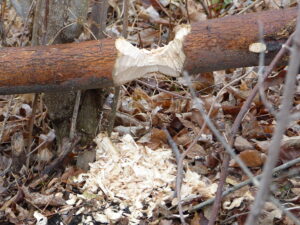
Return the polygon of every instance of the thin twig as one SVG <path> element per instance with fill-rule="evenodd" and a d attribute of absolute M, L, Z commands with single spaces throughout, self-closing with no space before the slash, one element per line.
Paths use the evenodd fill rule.
<path fill-rule="evenodd" d="M 223 93 L 223 91 L 227 89 L 227 88 L 231 86 L 235 83 L 241 80 L 246 77 L 252 72 L 254 71 L 252 70 L 250 70 L 250 71 L 239 77 L 230 82 L 222 87 L 222 88 L 218 93 L 214 99 L 209 110 L 208 114 L 209 118 L 214 108 L 214 106 L 219 98 Z M 206 124 L 204 120 L 204 125 L 202 126 L 206 126 Z"/>
<path fill-rule="evenodd" d="M 207 125 L 206 120 L 204 120 L 204 124 L 202 125 L 201 129 L 194 140 L 193 141 L 189 146 L 187 150 L 182 154 L 178 163 L 177 169 L 176 184 L 176 191 L 178 202 L 178 206 L 179 214 L 183 217 L 182 207 L 181 202 L 181 186 L 182 180 L 183 166 L 183 162 L 186 156 L 193 147 L 198 141 Z M 208 117 L 210 117 L 211 112 L 212 113 L 214 106 L 214 105 L 221 94 L 226 88 L 230 86 L 236 82 L 249 75 L 249 74 L 251 71 L 244 75 L 232 81 L 224 86 L 218 93 L 213 103 L 212 104 L 208 113 Z M 226 175 L 226 174 L 221 176 L 224 176 L 222 177 L 225 181 Z M 228 161 L 225 157 L 224 161 L 226 162 L 226 160 L 227 160 L 229 164 L 229 158 Z M 222 168 L 225 167 L 226 169 L 226 165 L 223 165 Z"/>
<path fill-rule="evenodd" d="M 231 137 L 229 140 L 229 145 L 232 146 L 234 142 L 236 134 L 237 134 L 242 120 L 248 111 L 252 102 L 256 95 L 258 91 L 260 83 L 257 83 L 244 103 L 234 121 L 231 132 Z M 292 40 L 292 38 L 293 34 L 292 34 L 276 55 L 270 64 L 266 69 L 263 75 L 262 79 L 265 80 L 272 71 L 275 66 L 277 63 L 285 53 L 287 48 L 284 46 L 289 46 Z M 223 192 L 223 188 L 224 187 L 219 184 L 224 184 L 223 180 L 221 183 L 219 183 L 216 195 L 217 198 L 215 202 L 214 200 L 214 205 L 212 213 L 212 214 L 216 215 L 210 220 L 214 220 L 219 209 L 221 202 L 222 197 L 221 196 Z M 222 168 L 220 177 L 224 180 L 226 179 L 226 176 L 229 165 L 230 157 L 226 156 L 223 159 Z"/>
<path fill-rule="evenodd" d="M 221 168 L 222 173 L 221 171 L 218 187 L 218 189 L 216 195 L 216 200 L 215 200 L 211 216 L 211 218 L 216 218 L 221 201 L 222 197 L 223 187 L 224 186 L 227 175 L 227 172 L 229 164 L 230 158 L 229 154 L 225 152 L 222 163 Z M 214 106 L 215 103 L 225 89 L 233 84 L 238 81 L 249 75 L 252 71 L 252 70 L 242 76 L 232 81 L 223 87 L 218 93 L 212 104 L 208 113 L 208 117 L 210 117 L 211 112 L 212 113 Z M 211 219 L 211 224 L 214 224 L 215 220 L 214 222 L 215 219 Z M 204 122 L 204 127 L 206 126 L 206 122 Z"/>
<path fill-rule="evenodd" d="M 118 86 L 114 88 L 116 90 L 114 90 L 115 92 L 113 101 L 112 106 L 111 113 L 108 130 L 108 136 L 110 136 L 112 132 L 116 116 L 116 113 L 119 99 L 120 91 L 120 86 Z M 123 0 L 124 5 L 123 6 L 124 14 L 123 21 L 123 25 L 122 36 L 126 39 L 128 35 L 128 16 L 129 4 L 129 0 Z"/>
<path fill-rule="evenodd" d="M 94 36 L 92 37 L 96 37 L 96 41 L 97 39 L 101 39 L 105 37 L 104 31 L 106 26 L 107 13 L 108 7 L 108 0 L 95 0 L 93 5 L 92 8 L 92 12 L 91 17 L 92 19 L 91 32 Z"/>
<path fill-rule="evenodd" d="M 79 137 L 77 136 L 76 136 L 71 140 L 67 139 L 69 138 L 64 138 L 60 147 L 61 148 L 59 152 L 61 152 L 59 156 L 53 161 L 48 165 L 47 165 L 41 173 L 43 175 L 48 175 L 50 174 L 56 169 L 63 164 L 64 159 L 68 156 L 68 155 L 74 148 L 79 141 Z"/>
<path fill-rule="evenodd" d="M 5 176 L 7 172 L 8 173 L 10 171 L 12 164 L 12 160 L 10 157 L 8 160 L 8 164 L 6 168 L 0 172 L 0 177 Z"/>
<path fill-rule="evenodd" d="M 34 8 L 35 2 L 35 0 L 32 0 L 30 7 L 26 16 L 26 18 L 24 23 L 23 30 L 22 30 L 20 39 L 21 41 L 20 46 L 23 46 L 23 38 L 25 35 L 25 31 L 28 25 L 29 20 L 29 16 L 31 12 Z"/>
<path fill-rule="evenodd" d="M 189 146 L 186 151 L 184 151 L 181 155 L 177 166 L 176 183 L 176 191 L 178 203 L 178 210 L 180 215 L 181 221 L 183 224 L 185 223 L 184 218 L 182 205 L 181 198 L 181 186 L 182 182 L 183 166 L 183 162 L 186 156 L 193 147 L 198 141 L 201 137 L 205 128 L 206 122 L 202 127 L 201 129 L 192 142 Z"/>
<path fill-rule="evenodd" d="M 300 222 L 298 217 L 297 217 L 286 208 L 285 208 L 279 200 L 272 196 L 269 197 L 269 198 L 278 208 L 279 209 L 286 214 L 289 218 L 290 219 L 296 224 L 294 225 L 300 225 Z"/>
<path fill-rule="evenodd" d="M 236 14 L 238 15 L 242 14 L 254 6 L 259 3 L 260 4 L 264 2 L 261 0 L 257 0 L 253 2 L 246 7 L 242 10 Z"/>
<path fill-rule="evenodd" d="M 1 4 L 0 19 L 0 38 L 1 38 L 3 42 L 3 46 L 4 45 L 8 44 L 6 42 L 7 32 L 5 30 L 4 21 L 4 17 L 6 6 L 6 1 L 2 1 Z"/>
<path fill-rule="evenodd" d="M 32 112 L 28 122 L 28 135 L 29 133 L 28 141 L 28 145 L 26 153 L 28 156 L 26 160 L 26 165 L 29 169 L 30 159 L 30 154 L 28 155 L 29 152 L 31 152 L 31 149 L 33 145 L 33 130 L 35 118 L 35 115 L 37 110 L 37 106 L 39 94 L 37 93 L 35 93 L 32 105 Z"/>
<path fill-rule="evenodd" d="M 56 33 L 52 39 L 51 38 L 47 44 L 48 45 L 52 45 L 60 33 L 67 28 L 77 23 L 77 21 L 73 22 L 63 27 Z"/>
<path fill-rule="evenodd" d="M 175 142 L 172 138 L 170 134 L 166 128 L 164 126 L 163 130 L 165 133 L 167 137 L 168 142 L 171 147 L 176 159 L 177 165 L 178 163 L 180 158 L 180 154 L 181 155 L 176 143 Z"/>
<path fill-rule="evenodd" d="M 183 96 L 173 92 L 169 91 L 168 91 L 157 86 L 157 85 L 155 86 L 140 80 L 136 80 L 136 82 L 146 86 L 154 90 L 159 90 L 157 91 L 163 92 L 169 94 L 178 98 L 185 99 L 191 99 L 191 97 L 189 97 Z"/>
<path fill-rule="evenodd" d="M 71 126 L 69 136 L 70 140 L 73 140 L 75 136 L 76 127 L 78 114 L 80 104 L 81 94 L 82 94 L 80 90 L 78 92 L 77 90 L 76 98 L 75 102 L 74 107 L 71 123 Z"/>
<path fill-rule="evenodd" d="M 128 35 L 128 27 L 129 11 L 129 0 L 124 0 L 123 4 L 124 3 L 123 9 L 124 7 L 124 12 L 123 23 L 122 36 L 126 39 Z"/>
<path fill-rule="evenodd" d="M 224 156 L 222 161 L 220 177 L 216 194 L 215 200 L 213 206 L 212 211 L 210 216 L 208 225 L 214 225 L 217 217 L 220 206 L 221 205 L 223 188 L 228 174 L 228 170 L 230 159 L 230 155 L 226 152 L 224 152 Z"/>
<path fill-rule="evenodd" d="M 26 156 L 28 157 L 39 149 L 43 146 L 44 146 L 44 144 L 48 142 L 47 140 L 43 140 L 38 146 L 28 153 L 27 154 Z"/>
<path fill-rule="evenodd" d="M 223 224 L 227 224 L 227 222 L 231 221 L 233 219 L 237 218 L 237 217 L 249 214 L 249 211 L 245 212 L 243 212 L 241 213 L 235 214 L 232 216 L 228 218 L 221 222 L 221 225 Z"/>
<path fill-rule="evenodd" d="M 214 135 L 217 139 L 223 146 L 233 159 L 238 163 L 240 167 L 251 180 L 254 185 L 258 187 L 259 183 L 258 180 L 255 178 L 250 170 L 240 158 L 239 156 L 235 154 L 234 150 L 232 149 L 231 145 L 228 144 L 222 135 L 217 129 L 205 112 L 205 110 L 202 105 L 202 103 L 199 98 L 197 98 L 194 90 L 193 89 L 190 81 L 187 72 L 183 73 L 186 79 L 192 95 L 194 103 L 197 108 L 200 112 L 202 116 L 202 117 L 206 122 L 208 126 Z M 272 202 L 278 207 L 282 210 L 283 207 L 280 203 L 272 198 L 271 197 Z M 289 218 L 294 219 L 294 216 Z M 293 221 L 297 223 L 299 221 Z M 288 212 L 289 211 L 285 212 L 288 213 Z M 220 185 L 218 188 L 219 189 Z"/>
<path fill-rule="evenodd" d="M 181 199 L 181 185 L 183 170 L 183 158 L 184 160 L 186 153 L 185 155 L 185 151 L 181 156 L 177 167 L 176 186 L 176 191 L 178 203 L 178 209 L 180 217 L 181 223 L 186 225 L 184 217 L 182 204 Z"/>
<path fill-rule="evenodd" d="M 300 53 L 300 8 L 299 8 L 296 28 L 288 70 L 287 76 L 285 78 L 285 83 L 282 102 L 279 113 L 277 115 L 277 125 L 275 129 L 273 137 L 271 141 L 269 149 L 270 149 L 268 157 L 264 167 L 262 181 L 258 192 L 250 213 L 246 221 L 246 225 L 250 225 L 257 224 L 258 219 L 265 202 L 268 198 L 270 193 L 270 186 L 272 179 L 272 171 L 276 164 L 279 156 L 280 144 L 286 129 L 290 121 L 290 109 L 292 108 L 293 100 L 296 88 L 296 75 L 298 74 L 300 62 L 299 63 Z"/>
<path fill-rule="evenodd" d="M 186 224 L 185 222 L 182 205 L 181 202 L 181 176 L 178 175 L 179 174 L 181 175 L 183 172 L 183 165 L 181 160 L 181 156 L 184 154 L 180 154 L 179 150 L 176 143 L 174 141 L 166 128 L 163 128 L 164 132 L 166 133 L 168 142 L 171 147 L 174 154 L 176 158 L 177 166 L 176 186 L 175 196 L 177 196 L 178 202 L 178 209 L 180 217 L 181 222 L 182 224 Z"/>
<path fill-rule="evenodd" d="M 189 14 L 188 1 L 189 0 L 185 0 L 185 6 L 187 15 L 188 23 L 190 24 L 191 23 Z"/>
<path fill-rule="evenodd" d="M 245 186 L 251 184 L 251 179 L 249 179 L 247 180 L 242 182 L 228 189 L 222 193 L 222 197 L 224 197 L 233 192 L 240 189 Z M 300 156 L 299 158 L 292 160 L 275 168 L 274 167 L 273 174 L 286 169 L 298 163 L 300 163 Z M 215 200 L 215 198 L 212 198 L 192 207 L 190 211 L 192 212 L 201 209 L 206 206 L 212 204 Z M 255 176 L 256 179 L 261 179 L 262 175 L 262 174 Z M 197 198 L 197 197 L 198 196 L 194 197 Z"/>
<path fill-rule="evenodd" d="M 170 24 L 173 20 L 171 16 L 168 12 L 160 2 L 159 0 L 154 0 L 165 14 L 168 16 L 170 22 Z"/>
<path fill-rule="evenodd" d="M 259 67 L 258 74 L 259 92 L 261 100 L 266 108 L 269 112 L 271 114 L 274 116 L 276 115 L 275 109 L 273 108 L 272 104 L 268 101 L 266 96 L 265 93 L 265 88 L 263 76 L 263 73 L 265 61 L 265 53 L 266 52 L 262 51 L 259 56 Z M 263 25 L 260 20 L 259 22 L 258 20 L 259 29 L 260 43 L 264 45 L 265 45 L 263 38 L 263 33 L 264 33 L 263 29 Z"/>

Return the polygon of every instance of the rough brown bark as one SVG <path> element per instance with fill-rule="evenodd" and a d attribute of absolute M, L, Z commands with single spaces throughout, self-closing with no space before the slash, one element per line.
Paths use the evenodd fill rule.
<path fill-rule="evenodd" d="M 289 9 L 285 9 L 268 11 L 235 16 L 228 16 L 223 18 L 205 21 L 193 24 L 191 33 L 187 38 L 185 42 L 185 52 L 187 57 L 185 69 L 192 73 L 212 71 L 230 68 L 234 68 L 258 65 L 259 59 L 259 54 L 249 52 L 249 45 L 259 41 L 258 24 L 259 20 L 263 24 L 264 28 L 264 39 L 266 43 L 268 52 L 266 55 L 266 63 L 269 64 L 273 58 L 280 49 L 282 44 L 286 41 L 289 35 L 294 31 L 296 23 L 297 11 L 295 7 Z"/>
<path fill-rule="evenodd" d="M 60 90 L 75 89 L 85 89 L 105 87 L 114 85 L 111 75 L 117 53 L 115 48 L 113 39 L 104 39 L 99 41 L 92 41 L 75 44 L 68 44 L 43 47 L 17 48 L 4 48 L 0 49 L 0 94 L 6 94 Z M 268 49 L 266 56 L 267 64 L 279 50 L 282 42 L 284 42 L 294 29 L 296 14 L 296 8 L 285 9 L 237 16 L 233 16 L 205 21 L 198 23 L 192 25 L 192 31 L 185 40 L 184 51 L 187 57 L 185 68 L 189 73 L 196 73 L 223 69 L 258 65 L 258 54 L 249 52 L 248 48 L 250 44 L 258 41 L 258 19 L 264 24 L 265 38 Z"/>
<path fill-rule="evenodd" d="M 83 24 L 86 19 L 88 4 L 88 0 L 62 0 L 58 1 L 46 0 L 37 0 L 34 17 L 32 45 L 46 45 L 50 43 L 62 43 L 73 42 L 76 37 L 82 32 Z M 44 92 L 42 86 L 48 82 L 44 79 L 51 79 L 55 87 L 60 82 L 61 72 L 59 67 L 75 67 L 79 70 L 83 66 L 84 60 L 80 60 L 79 67 L 74 66 L 70 60 L 70 65 L 65 64 L 68 60 L 61 61 L 55 53 L 56 49 L 50 49 L 44 46 L 39 46 L 37 52 L 31 48 L 24 49 L 26 55 L 18 54 L 16 55 L 18 59 L 14 63 L 18 62 L 17 65 L 18 69 L 21 73 L 5 77 L 17 84 L 19 94 L 24 87 L 21 84 L 24 78 L 37 88 L 35 92 Z M 73 112 L 75 98 L 75 94 L 70 88 L 66 89 L 63 85 L 56 89 L 61 91 L 59 92 L 46 93 L 43 97 L 50 118 L 55 130 L 59 146 L 63 138 L 68 136 L 70 131 L 70 119 Z M 62 47 L 58 54 L 68 55 L 67 50 Z M 35 78 L 31 76 L 28 81 L 26 74 L 35 74 Z M 45 76 L 41 76 L 46 71 L 51 73 Z M 8 65 L 13 62 L 9 60 L 4 62 Z M 83 82 L 91 81 L 86 76 Z M 67 84 L 69 80 L 64 80 L 63 83 Z M 30 73 L 25 70 L 32 69 Z M 14 49 L 10 49 L 14 55 Z M 32 57 L 37 60 L 28 59 Z M 44 58 L 44 54 L 48 56 Z M 41 49 L 46 48 L 45 51 Z M 41 65 L 48 65 L 44 67 Z"/>
<path fill-rule="evenodd" d="M 4 48 L 0 49 L 0 93 L 7 94 L 28 92 L 28 87 L 31 92 L 47 92 L 55 90 L 63 91 L 69 89 L 107 87 L 113 85 L 111 74 L 114 61 L 117 54 L 113 47 L 114 43 L 113 39 L 106 39 L 99 41 L 93 41 L 83 42 L 79 44 L 75 43 L 49 46 L 43 46 L 19 48 Z"/>
<path fill-rule="evenodd" d="M 80 142 L 82 145 L 86 145 L 90 143 L 95 137 L 97 133 L 99 127 L 100 113 L 101 113 L 107 90 L 105 87 L 101 89 L 91 89 L 87 90 L 82 93 L 82 101 L 79 113 L 77 120 L 77 129 L 82 133 Z M 108 4 L 108 0 L 94 0 L 91 16 L 92 20 L 92 25 L 91 30 L 93 34 L 95 39 L 101 39 L 105 37 L 103 32 L 106 28 L 106 24 Z M 96 156 L 96 152 L 93 148 L 93 150 L 85 151 L 77 157 L 76 165 L 80 168 L 87 170 L 89 169 L 89 163 L 94 162 Z"/>

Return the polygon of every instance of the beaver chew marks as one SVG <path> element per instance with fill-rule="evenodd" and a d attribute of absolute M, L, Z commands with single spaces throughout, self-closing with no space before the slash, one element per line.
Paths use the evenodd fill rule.
<path fill-rule="evenodd" d="M 183 42 L 186 36 L 190 33 L 191 29 L 190 25 L 181 25 L 175 28 L 176 34 L 174 39 L 166 46 L 155 49 L 150 50 L 144 49 L 140 49 L 134 46 L 123 38 L 118 38 L 115 43 L 116 48 L 118 52 L 118 55 L 114 66 L 113 75 L 114 85 L 121 85 L 127 82 L 143 77 L 148 76 L 159 73 L 170 76 L 177 77 L 181 74 L 183 67 L 186 56 L 183 52 Z"/>

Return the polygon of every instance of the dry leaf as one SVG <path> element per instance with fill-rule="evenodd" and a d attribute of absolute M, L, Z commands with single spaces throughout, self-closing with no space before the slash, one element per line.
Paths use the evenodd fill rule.
<path fill-rule="evenodd" d="M 30 201 L 29 202 L 38 206 L 62 206 L 66 204 L 65 200 L 62 198 L 63 194 L 62 193 L 58 193 L 51 195 L 45 195 L 35 192 L 36 193 L 30 192 L 28 188 L 24 186 L 21 187 L 23 188 L 21 188 L 25 196 L 26 200 Z"/>
<path fill-rule="evenodd" d="M 255 143 L 259 150 L 260 149 L 262 152 L 267 153 L 270 145 L 270 140 L 264 141 L 260 141 L 253 139 L 252 139 Z"/>
<path fill-rule="evenodd" d="M 256 150 L 245 150 L 238 155 L 241 159 L 246 165 L 246 166 L 251 167 L 258 167 L 262 166 L 265 160 L 265 159 L 264 155 L 260 152 Z M 230 165 L 234 167 L 238 167 L 239 166 L 233 159 L 230 164 Z"/>
<path fill-rule="evenodd" d="M 201 145 L 197 144 L 195 144 L 190 150 L 187 154 L 187 158 L 188 157 L 192 159 L 199 157 L 202 157 L 207 155 L 206 151 L 204 149 Z"/>
<path fill-rule="evenodd" d="M 240 207 L 241 203 L 245 201 L 245 198 L 244 197 L 240 197 L 235 199 L 231 202 L 229 201 L 225 201 L 223 204 L 223 208 L 228 210 L 232 210 L 233 208 Z"/>
<path fill-rule="evenodd" d="M 235 139 L 234 146 L 237 149 L 235 150 L 242 151 L 247 149 L 250 150 L 248 149 L 253 149 L 253 145 L 247 140 L 241 136 L 239 136 Z"/>
<path fill-rule="evenodd" d="M 282 217 L 282 211 L 276 207 L 273 203 L 267 202 L 266 201 L 263 211 L 264 216 L 262 217 L 260 217 L 260 224 L 274 224 L 274 219 L 281 219 Z"/>
<path fill-rule="evenodd" d="M 297 137 L 293 137 L 286 140 L 285 139 L 281 147 L 280 151 L 280 155 L 279 157 L 282 163 L 285 163 L 291 160 L 299 157 L 300 155 L 300 150 L 299 152 L 300 146 L 300 138 L 298 135 Z"/>
<path fill-rule="evenodd" d="M 200 223 L 200 219 L 201 219 L 200 215 L 196 212 L 193 217 L 190 223 L 190 225 L 199 225 Z"/>

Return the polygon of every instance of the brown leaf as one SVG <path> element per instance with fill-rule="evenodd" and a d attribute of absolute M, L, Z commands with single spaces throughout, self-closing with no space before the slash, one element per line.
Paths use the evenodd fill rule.
<path fill-rule="evenodd" d="M 48 206 L 46 205 L 55 206 L 61 206 L 66 204 L 64 199 L 62 197 L 62 192 L 60 196 L 59 193 L 54 195 L 42 195 L 44 194 L 30 192 L 28 188 L 24 186 L 21 188 L 25 196 L 26 200 L 28 200 L 30 204 L 31 203 L 38 206 Z"/>
<path fill-rule="evenodd" d="M 173 99 L 171 102 L 171 104 L 169 108 L 164 112 L 167 113 L 182 113 L 188 111 L 189 111 L 190 104 L 190 100 L 186 99 Z"/>
<path fill-rule="evenodd" d="M 8 121 L 6 124 L 4 132 L 1 140 L 3 143 L 11 141 L 10 140 L 12 135 L 17 132 L 23 129 L 24 129 L 26 121 L 24 120 L 22 121 Z"/>
<path fill-rule="evenodd" d="M 214 154 L 216 153 L 213 153 L 209 154 L 206 158 L 206 159 L 205 163 L 207 167 L 212 169 L 216 167 L 220 162 L 217 158 L 218 157 Z"/>
<path fill-rule="evenodd" d="M 166 135 L 164 131 L 156 128 L 153 128 L 151 132 L 151 140 L 152 142 L 167 143 L 167 139 Z"/>
<path fill-rule="evenodd" d="M 140 45 L 144 48 L 150 47 L 151 45 L 152 44 L 156 42 L 156 39 L 158 39 L 160 34 L 159 31 L 152 28 L 146 28 L 148 29 L 144 29 L 138 33 L 132 36 L 131 35 L 129 39 L 131 42 L 135 42 L 137 43 L 141 42 Z"/>
<path fill-rule="evenodd" d="M 246 121 L 242 124 L 243 126 L 242 134 L 244 137 L 258 139 L 264 139 L 268 137 L 271 137 L 274 129 L 274 125 L 270 124 L 260 124 L 254 117 L 250 119 L 248 120 L 250 121 Z"/>
<path fill-rule="evenodd" d="M 267 78 L 264 82 L 264 87 L 267 88 L 273 86 L 278 85 L 283 83 L 287 72 L 286 70 L 282 70 L 277 76 L 273 77 L 271 77 Z"/>
<path fill-rule="evenodd" d="M 195 157 L 206 156 L 207 154 L 203 147 L 201 145 L 197 144 L 195 144 L 190 150 L 187 154 L 187 158 L 188 156 L 189 158 L 194 159 Z"/>
<path fill-rule="evenodd" d="M 208 72 L 206 73 L 202 73 L 197 75 L 195 79 L 192 80 L 192 87 L 196 90 L 201 92 L 201 94 L 207 94 L 212 92 L 214 88 L 214 77 L 212 72 Z"/>
<path fill-rule="evenodd" d="M 234 146 L 238 151 L 242 151 L 248 149 L 253 149 L 253 145 L 247 140 L 241 136 L 239 136 L 235 139 Z"/>
<path fill-rule="evenodd" d="M 68 167 L 62 175 L 60 179 L 61 179 L 61 182 L 68 183 L 70 183 L 70 178 L 77 176 L 80 174 L 86 172 L 82 170 L 82 169 L 74 167 L 69 167 L 69 169 Z"/>
<path fill-rule="evenodd" d="M 262 166 L 265 160 L 265 159 L 264 155 L 260 152 L 256 150 L 245 150 L 239 154 L 239 156 L 244 163 L 249 167 L 258 167 Z M 230 165 L 234 167 L 238 167 L 239 166 L 233 159 L 230 164 Z"/>
<path fill-rule="evenodd" d="M 199 225 L 200 223 L 200 219 L 201 219 L 200 215 L 196 212 L 193 217 L 190 223 L 190 225 Z"/>
<path fill-rule="evenodd" d="M 193 141 L 194 135 L 191 135 L 188 129 L 186 128 L 183 129 L 174 136 L 173 138 L 177 145 L 182 145 L 184 146 L 192 142 Z"/>
<path fill-rule="evenodd" d="M 159 93 L 158 95 L 152 96 L 152 100 L 155 108 L 156 107 L 158 106 L 163 108 L 164 109 L 168 109 L 171 105 L 171 101 L 172 103 L 173 96 L 167 93 L 163 92 Z"/>
<path fill-rule="evenodd" d="M 212 105 L 214 105 L 213 106 L 212 110 L 210 114 L 210 118 L 214 118 L 218 113 L 221 106 L 220 104 L 214 102 L 215 97 L 213 96 L 207 95 L 209 96 L 202 96 L 201 99 L 203 103 L 204 109 L 205 107 L 206 112 L 209 112 L 210 109 Z M 192 116 L 191 120 L 200 126 L 202 126 L 204 121 L 198 108 L 197 107 L 193 107 L 192 112 Z"/>
<path fill-rule="evenodd" d="M 156 128 L 153 128 L 150 132 L 143 136 L 138 142 L 146 145 L 150 148 L 152 149 L 156 149 L 167 143 L 167 139 L 166 135 L 164 131 Z"/>
<path fill-rule="evenodd" d="M 241 91 L 245 91 L 249 90 L 249 89 L 246 82 L 242 80 L 241 79 L 240 89 Z"/>
<path fill-rule="evenodd" d="M 270 145 L 270 140 L 263 141 L 253 140 L 255 142 L 257 149 L 258 149 L 263 152 L 266 153 L 267 153 Z"/>
<path fill-rule="evenodd" d="M 152 126 L 157 126 L 161 127 L 162 125 L 170 122 L 171 116 L 167 114 L 163 113 L 156 113 L 152 115 Z"/>
<path fill-rule="evenodd" d="M 282 163 L 284 163 L 296 158 L 298 158 L 300 155 L 300 138 L 298 135 L 297 137 L 289 138 L 288 140 L 284 141 L 281 147 L 280 151 L 280 155 L 279 157 Z"/>
<path fill-rule="evenodd" d="M 227 104 L 222 104 L 222 109 L 224 114 L 229 114 L 233 116 L 234 117 L 238 114 L 241 108 L 240 106 L 231 105 Z"/>
<path fill-rule="evenodd" d="M 182 120 L 186 121 L 185 120 L 176 116 L 175 116 L 172 121 L 171 121 L 169 126 L 168 128 L 173 131 L 177 133 L 178 132 L 184 128 L 184 125 L 182 121 Z"/>

